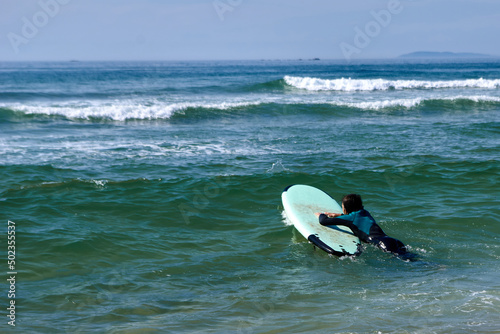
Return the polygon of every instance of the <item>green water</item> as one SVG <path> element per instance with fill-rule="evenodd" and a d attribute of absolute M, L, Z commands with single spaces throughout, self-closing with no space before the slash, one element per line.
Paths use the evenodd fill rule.
<path fill-rule="evenodd" d="M 499 168 L 500 96 L 495 82 L 500 76 L 498 63 L 394 64 L 389 63 L 339 64 L 334 62 L 304 63 L 240 63 L 34 64 L 36 71 L 14 64 L 1 65 L 0 124 L 0 219 L 3 225 L 2 249 L 7 254 L 8 221 L 15 222 L 15 299 L 7 296 L 9 285 L 3 284 L 3 321 L 0 332 L 45 333 L 111 332 L 118 333 L 495 333 L 500 327 L 500 283 L 498 279 L 500 252 Z M 284 218 L 280 192 L 289 184 L 308 184 L 325 190 L 337 200 L 350 191 L 362 194 L 365 206 L 388 235 L 401 239 L 418 258 L 409 263 L 366 244 L 360 257 L 338 259 L 312 247 Z M 347 76 L 369 79 L 364 90 L 316 90 L 321 87 L 297 88 L 282 79 L 287 75 L 333 80 Z M 448 88 L 378 88 L 380 73 L 390 73 L 391 80 L 415 78 L 432 86 L 437 79 L 451 81 Z M 476 78 L 479 72 L 492 87 L 468 87 L 462 81 Z M 9 301 L 16 300 L 15 327 L 8 324 Z M 53 74 L 41 87 L 38 83 L 45 70 Z M 7 259 L 1 269 L 9 279 Z"/>

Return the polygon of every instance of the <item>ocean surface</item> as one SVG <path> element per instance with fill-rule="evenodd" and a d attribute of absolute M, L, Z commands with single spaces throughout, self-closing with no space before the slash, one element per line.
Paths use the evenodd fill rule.
<path fill-rule="evenodd" d="M 0 332 L 42 333 L 500 333 L 500 60 L 433 61 L 396 60 L 376 61 L 259 61 L 211 62 L 129 62 L 0 63 L 0 220 L 2 224 L 2 320 Z M 337 258 L 314 248 L 287 221 L 281 201 L 281 191 L 290 184 L 308 184 L 322 189 L 339 201 L 346 193 L 360 193 L 367 208 L 387 234 L 403 241 L 417 258 L 408 262 L 365 244 L 361 256 Z M 15 323 L 7 308 L 15 301 Z M 7 259 L 16 262 L 9 268 Z"/>

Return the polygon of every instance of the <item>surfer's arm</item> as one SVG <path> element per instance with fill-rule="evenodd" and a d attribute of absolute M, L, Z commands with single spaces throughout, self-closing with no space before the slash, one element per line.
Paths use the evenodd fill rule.
<path fill-rule="evenodd" d="M 315 212 L 316 217 L 318 217 L 322 214 L 326 215 L 329 218 L 333 218 L 343 215 L 340 213 L 331 213 L 327 212 L 321 213 L 317 212 L 316 214 Z"/>
<path fill-rule="evenodd" d="M 342 215 L 342 213 L 336 213 L 324 212 L 325 215 L 329 218 L 334 218 L 338 217 Z"/>
<path fill-rule="evenodd" d="M 352 229 L 354 225 L 351 221 L 345 219 L 339 218 L 330 218 L 325 214 L 320 214 L 319 216 L 319 220 L 320 224 L 324 226 L 335 225 L 339 225 L 346 226 Z"/>

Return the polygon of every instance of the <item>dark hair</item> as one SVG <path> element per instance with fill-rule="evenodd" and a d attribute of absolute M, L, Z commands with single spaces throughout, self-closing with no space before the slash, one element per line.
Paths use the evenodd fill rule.
<path fill-rule="evenodd" d="M 347 214 L 350 214 L 351 212 L 355 212 L 363 209 L 363 205 L 362 200 L 360 195 L 356 194 L 347 194 L 342 200 L 342 204 L 343 204 Z"/>

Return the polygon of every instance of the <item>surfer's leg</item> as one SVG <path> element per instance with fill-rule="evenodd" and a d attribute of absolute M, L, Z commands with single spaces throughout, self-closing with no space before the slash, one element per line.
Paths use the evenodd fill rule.
<path fill-rule="evenodd" d="M 384 251 L 393 253 L 397 255 L 402 255 L 407 253 L 407 250 L 405 245 L 400 241 L 394 238 L 388 236 L 384 236 L 376 239 L 377 241 L 376 245 Z"/>

